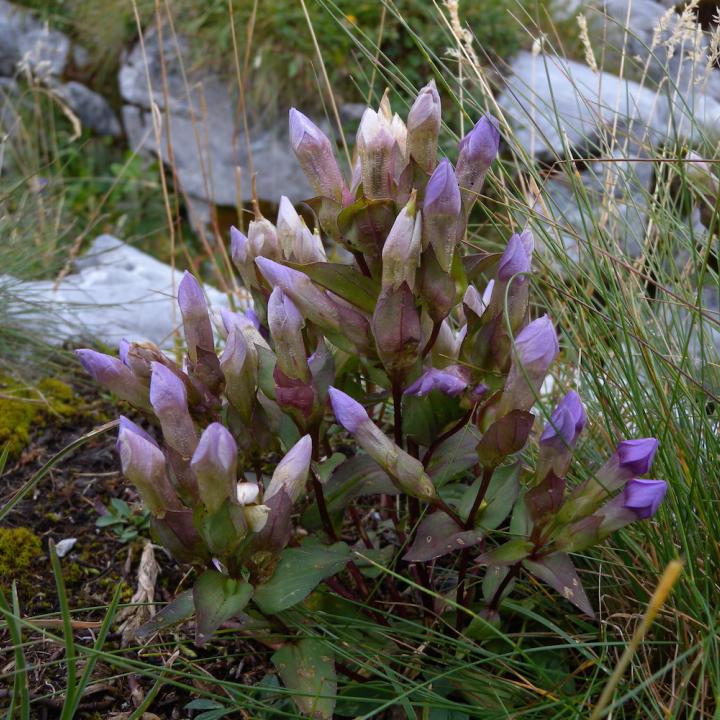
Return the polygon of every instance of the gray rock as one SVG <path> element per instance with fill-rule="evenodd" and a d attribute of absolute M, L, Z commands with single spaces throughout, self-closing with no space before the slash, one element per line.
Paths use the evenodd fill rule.
<path fill-rule="evenodd" d="M 174 295 L 182 276 L 180 272 L 110 235 L 101 235 L 94 241 L 88 253 L 76 260 L 74 273 L 65 277 L 57 286 L 53 281 L 21 282 L 9 277 L 0 277 L 0 285 L 11 287 L 13 296 L 22 298 L 22 305 L 12 309 L 12 315 L 28 329 L 48 327 L 48 312 L 52 312 L 52 333 L 45 336 L 53 342 L 60 343 L 66 340 L 93 339 L 115 346 L 122 338 L 153 342 L 168 350 L 173 344 L 173 334 L 181 322 Z M 213 311 L 229 306 L 227 296 L 215 288 L 205 285 L 206 295 Z M 248 306 L 243 295 L 235 300 L 240 307 Z"/>
<path fill-rule="evenodd" d="M 565 141 L 584 156 L 603 153 L 605 139 L 612 131 L 624 143 L 640 145 L 659 141 L 666 137 L 668 110 L 665 98 L 634 82 L 603 72 L 596 72 L 583 64 L 550 56 L 521 52 L 510 64 L 511 73 L 497 102 L 516 129 L 516 139 L 525 151 L 533 155 L 551 159 L 564 155 Z"/>
<path fill-rule="evenodd" d="M 5 0 L 0 0 L 0 75 L 11 76 L 17 72 L 19 66 L 25 66 L 37 76 L 43 79 L 61 76 L 66 66 L 70 50 L 70 41 L 63 33 L 50 29 L 28 11 L 20 8 Z"/>
<path fill-rule="evenodd" d="M 108 135 L 116 138 L 123 132 L 119 121 L 114 112 L 105 98 L 80 83 L 72 81 L 67 83 L 57 85 L 53 89 L 56 95 L 64 101 L 76 115 L 84 127 L 99 135 Z"/>
<path fill-rule="evenodd" d="M 165 163 L 170 163 L 167 141 L 169 137 L 176 172 L 182 191 L 188 196 L 220 205 L 235 206 L 239 196 L 244 202 L 252 198 L 248 144 L 256 176 L 258 199 L 276 202 L 283 193 L 296 202 L 311 196 L 312 192 L 290 148 L 285 114 L 281 115 L 278 127 L 253 126 L 250 130 L 250 141 L 245 137 L 233 92 L 220 78 L 210 73 L 188 72 L 187 83 L 181 72 L 181 64 L 173 42 L 161 50 L 156 31 L 149 31 L 145 38 L 146 70 L 142 51 L 138 45 L 125 58 L 119 73 L 119 86 L 125 105 L 122 112 L 123 124 L 132 149 L 156 155 L 157 146 L 150 103 L 160 108 L 161 134 L 160 150 Z M 187 43 L 180 39 L 180 53 L 185 56 L 184 66 L 188 69 Z M 166 71 L 167 97 L 163 91 L 163 53 Z M 237 188 L 237 167 L 241 168 L 241 188 Z M 146 82 L 149 74 L 151 91 Z"/>

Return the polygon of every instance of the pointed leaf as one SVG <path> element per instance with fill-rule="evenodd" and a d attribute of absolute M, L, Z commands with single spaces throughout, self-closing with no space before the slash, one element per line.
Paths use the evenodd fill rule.
<path fill-rule="evenodd" d="M 552 515 L 557 512 L 562 504 L 565 490 L 565 479 L 558 477 L 551 469 L 542 482 L 528 491 L 525 496 L 525 501 L 531 517 L 535 523 L 548 515 Z"/>
<path fill-rule="evenodd" d="M 504 458 L 521 450 L 525 445 L 534 421 L 534 414 L 520 410 L 513 410 L 492 424 L 485 432 L 477 447 L 479 461 L 485 467 L 494 467 L 501 463 Z"/>
<path fill-rule="evenodd" d="M 321 720 L 333 718 L 336 701 L 337 684 L 334 654 L 321 642 L 315 639 L 305 638 L 294 644 L 286 645 L 272 655 L 272 661 L 286 687 L 295 693 L 293 699 L 302 713 L 309 717 Z"/>
<path fill-rule="evenodd" d="M 477 564 L 491 566 L 498 565 L 503 566 L 512 564 L 527 557 L 533 549 L 533 544 L 525 539 L 519 538 L 507 542 L 494 549 L 479 556 L 476 561 Z"/>
<path fill-rule="evenodd" d="M 524 560 L 523 565 L 530 573 L 551 587 L 586 614 L 593 618 L 595 614 L 578 576 L 571 559 L 566 553 L 555 553 L 536 561 Z"/>
<path fill-rule="evenodd" d="M 363 275 L 351 265 L 347 264 L 319 262 L 307 264 L 302 264 L 286 261 L 283 264 L 302 272 L 312 279 L 315 283 L 341 297 L 365 312 L 373 313 L 380 289 L 379 283 Z"/>
<path fill-rule="evenodd" d="M 438 511 L 425 517 L 418 527 L 414 542 L 402 559 L 411 562 L 424 562 L 477 544 L 483 539 L 483 534 L 476 530 L 463 530 L 445 513 Z"/>
<path fill-rule="evenodd" d="M 473 280 L 482 273 L 492 268 L 502 257 L 502 253 L 489 253 L 481 252 L 479 253 L 469 254 L 462 257 L 462 264 L 468 280 Z"/>
<path fill-rule="evenodd" d="M 469 423 L 455 435 L 445 441 L 433 455 L 427 469 L 428 474 L 431 478 L 436 488 L 441 488 L 455 478 L 474 466 L 477 462 L 476 446 L 479 438 L 475 427 Z"/>
<path fill-rule="evenodd" d="M 189 619 L 195 610 L 193 594 L 193 590 L 188 590 L 179 594 L 176 598 L 166 605 L 149 620 L 137 629 L 135 635 L 138 640 L 142 640 L 157 632 Z"/>
<path fill-rule="evenodd" d="M 203 645 L 209 640 L 222 623 L 239 614 L 246 606 L 253 594 L 253 586 L 243 580 L 236 580 L 213 570 L 206 570 L 197 580 L 193 589 L 193 597 L 197 616 L 196 641 L 198 645 Z"/>
<path fill-rule="evenodd" d="M 285 549 L 282 554 L 276 570 L 270 580 L 256 588 L 254 599 L 256 603 L 264 613 L 273 614 L 291 607 L 301 601 L 323 580 L 341 571 L 351 558 L 350 548 L 344 543 L 339 542 L 329 546 L 322 545 L 318 541 L 312 540 L 306 542 L 302 547 Z"/>

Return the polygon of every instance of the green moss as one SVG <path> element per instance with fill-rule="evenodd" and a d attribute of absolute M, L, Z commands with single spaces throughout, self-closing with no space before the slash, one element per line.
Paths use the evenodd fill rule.
<path fill-rule="evenodd" d="M 36 388 L 30 388 L 6 376 L 0 376 L 0 449 L 8 444 L 10 457 L 17 457 L 29 444 L 32 429 L 44 426 L 48 421 L 75 417 L 84 414 L 83 404 L 78 404 L 75 394 L 70 386 L 56 378 L 45 378 L 38 383 Z"/>
<path fill-rule="evenodd" d="M 23 576 L 29 569 L 36 558 L 42 554 L 41 539 L 28 528 L 20 528 L 0 528 L 0 586 L 9 586 L 13 580 L 23 581 Z"/>

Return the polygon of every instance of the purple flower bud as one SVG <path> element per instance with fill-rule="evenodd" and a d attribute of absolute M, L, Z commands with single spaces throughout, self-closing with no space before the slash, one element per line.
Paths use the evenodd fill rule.
<path fill-rule="evenodd" d="M 667 491 L 667 483 L 662 480 L 632 479 L 626 485 L 624 491 L 624 500 L 623 504 L 624 508 L 631 511 L 636 515 L 637 519 L 646 519 L 652 517 L 657 511 L 664 498 Z"/>
<path fill-rule="evenodd" d="M 416 210 L 416 192 L 414 189 L 408 202 L 398 215 L 388 235 L 382 250 L 382 288 L 396 290 L 404 281 L 412 291 L 415 284 L 415 278 L 420 259 L 421 245 L 421 215 Z"/>
<path fill-rule="evenodd" d="M 260 486 L 256 482 L 239 482 L 236 489 L 237 495 L 237 502 L 241 505 L 247 505 L 255 502 L 259 495 Z"/>
<path fill-rule="evenodd" d="M 404 394 L 423 397 L 432 391 L 437 390 L 451 397 L 457 396 L 468 387 L 468 373 L 466 368 L 456 365 L 440 370 L 433 368 L 427 370 L 414 382 L 406 389 Z"/>
<path fill-rule="evenodd" d="M 204 294 L 197 280 L 189 272 L 185 272 L 178 288 L 178 302 L 182 315 L 185 335 L 189 356 L 192 363 L 198 363 L 198 348 L 214 354 L 214 343 L 212 327 Z"/>
<path fill-rule="evenodd" d="M 409 112 L 407 120 L 407 148 L 410 155 L 425 172 L 431 172 L 435 166 L 438 140 L 441 123 L 441 102 L 433 79 L 419 93 Z"/>
<path fill-rule="evenodd" d="M 368 414 L 362 405 L 345 393 L 331 386 L 329 390 L 330 401 L 337 421 L 343 427 L 350 433 L 355 433 L 363 423 L 371 421 Z"/>
<path fill-rule="evenodd" d="M 530 323 L 517 334 L 515 341 L 515 347 L 518 361 L 527 369 L 541 368 L 544 376 L 559 350 L 557 335 L 554 327 L 548 316 L 544 315 Z"/>
<path fill-rule="evenodd" d="M 423 206 L 423 246 L 431 245 L 443 271 L 448 272 L 450 268 L 457 239 L 457 224 L 461 209 L 461 198 L 457 178 L 450 162 L 445 157 L 438 165 L 426 185 Z"/>
<path fill-rule="evenodd" d="M 286 196 L 281 196 L 278 212 L 277 221 L 277 235 L 285 257 L 288 258 L 292 256 L 293 251 L 300 243 L 300 238 L 304 224 L 301 218 L 290 201 Z"/>
<path fill-rule="evenodd" d="M 148 389 L 121 360 L 89 349 L 82 349 L 75 351 L 76 356 L 87 372 L 98 382 L 120 398 L 139 408 L 148 411 L 152 410 L 148 399 Z"/>
<path fill-rule="evenodd" d="M 167 510 L 179 510 L 182 506 L 167 476 L 164 455 L 152 439 L 147 439 L 147 434 L 135 426 L 141 432 L 137 432 L 129 426 L 135 425 L 126 419 L 126 423 L 122 423 L 117 443 L 123 473 L 139 492 L 146 508 L 157 517 L 163 517 Z"/>
<path fill-rule="evenodd" d="M 514 233 L 508 242 L 508 244 L 499 262 L 497 269 L 496 276 L 498 280 L 504 283 L 508 281 L 514 276 L 520 273 L 527 273 L 530 269 L 530 259 L 520 235 Z M 517 278 L 515 282 L 521 281 L 521 278 Z"/>
<path fill-rule="evenodd" d="M 643 439 L 626 440 L 619 443 L 616 452 L 620 468 L 634 476 L 642 475 L 648 472 L 651 466 L 658 448 L 659 444 L 658 440 L 654 438 L 641 438 Z"/>
<path fill-rule="evenodd" d="M 312 456 L 312 441 L 310 435 L 305 435 L 291 448 L 277 466 L 265 493 L 264 502 L 268 501 L 271 497 L 281 490 L 285 491 L 290 498 L 294 502 L 302 495 L 307 479 Z"/>
<path fill-rule="evenodd" d="M 559 403 L 551 415 L 550 421 L 545 427 L 539 441 L 541 445 L 553 443 L 573 448 L 586 423 L 586 413 L 580 398 L 576 392 L 570 390 Z"/>
<path fill-rule="evenodd" d="M 289 116 L 290 138 L 292 147 L 306 176 L 317 194 L 341 202 L 344 184 L 330 141 L 322 131 L 302 113 L 294 108 L 290 108 Z"/>
<path fill-rule="evenodd" d="M 346 394 L 330 386 L 329 391 L 330 399 L 336 419 L 347 431 L 353 434 L 359 446 L 385 470 L 399 488 L 409 494 L 427 501 L 436 494 L 432 481 L 425 472 L 422 463 L 408 454 L 387 437 L 370 419 L 367 413 L 359 403 Z"/>
<path fill-rule="evenodd" d="M 391 190 L 393 179 L 397 144 L 389 120 L 382 114 L 368 108 L 363 114 L 358 131 L 356 143 L 361 165 L 364 197 L 371 199 L 381 199 L 391 197 Z"/>
<path fill-rule="evenodd" d="M 290 298 L 284 293 L 280 287 L 276 286 L 270 296 L 268 303 L 268 323 L 275 346 L 278 366 L 287 377 L 309 382 L 310 376 L 302 330 L 305 325 L 304 319 Z"/>
<path fill-rule="evenodd" d="M 229 332 L 225 347 L 220 357 L 220 368 L 225 379 L 225 392 L 230 404 L 246 423 L 250 422 L 256 397 L 258 364 L 258 353 L 253 343 L 249 343 L 240 327 L 233 327 Z"/>
<path fill-rule="evenodd" d="M 482 186 L 486 174 L 490 166 L 497 156 L 500 138 L 497 120 L 489 115 L 484 115 L 470 132 L 460 141 L 457 165 L 457 176 L 461 191 L 466 213 L 472 207 Z"/>
<path fill-rule="evenodd" d="M 318 232 L 311 232 L 303 223 L 299 241 L 290 257 L 300 264 L 306 264 L 318 262 L 326 262 L 327 258 L 325 250 L 320 236 Z"/>
<path fill-rule="evenodd" d="M 124 364 L 128 366 L 128 354 L 130 347 L 129 341 L 124 338 L 120 340 L 118 347 L 118 355 L 120 359 Z"/>
<path fill-rule="evenodd" d="M 210 513 L 216 512 L 228 498 L 236 501 L 237 469 L 237 456 L 238 450 L 235 440 L 228 430 L 220 423 L 214 422 L 203 431 L 191 461 L 191 466 L 197 479 L 200 498 Z"/>
<path fill-rule="evenodd" d="M 302 272 L 285 266 L 266 258 L 259 257 L 255 260 L 258 268 L 270 285 L 280 287 L 293 301 L 303 315 L 308 319 L 322 328 L 337 331 L 341 329 L 337 311 L 335 306 L 323 291 L 316 287 L 307 275 Z"/>
<path fill-rule="evenodd" d="M 168 368 L 157 362 L 153 362 L 150 389 L 150 401 L 154 411 L 160 422 L 165 440 L 169 446 L 179 453 L 181 457 L 189 459 L 197 446 L 197 436 L 193 422 L 188 409 L 186 389 L 184 383 Z"/>
<path fill-rule="evenodd" d="M 235 227 L 233 225 L 230 230 L 231 242 L 231 255 L 233 262 L 240 273 L 243 283 L 246 288 L 254 288 L 258 287 L 258 282 L 255 276 L 255 271 L 254 262 L 255 256 L 247 236 Z"/>
<path fill-rule="evenodd" d="M 545 315 L 530 323 L 518 333 L 515 339 L 513 360 L 500 403 L 498 418 L 514 409 L 528 410 L 532 407 L 549 368 L 559 350 L 557 335 L 550 319 Z"/>
<path fill-rule="evenodd" d="M 145 430 L 128 418 L 122 415 L 119 418 L 118 440 L 115 448 L 119 450 L 120 434 L 126 431 L 134 433 L 138 435 L 148 442 L 158 447 L 157 443 Z"/>
<path fill-rule="evenodd" d="M 487 306 L 482 297 L 474 285 L 469 284 L 463 297 L 463 304 L 466 310 L 466 315 L 468 310 L 478 317 L 482 316 Z"/>

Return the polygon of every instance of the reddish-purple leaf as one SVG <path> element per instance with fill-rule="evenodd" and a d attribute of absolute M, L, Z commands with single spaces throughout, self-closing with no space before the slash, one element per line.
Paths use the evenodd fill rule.
<path fill-rule="evenodd" d="M 536 561 L 524 560 L 523 565 L 529 572 L 542 581 L 546 583 L 590 617 L 594 619 L 594 611 L 584 590 L 571 559 L 566 553 L 555 553 Z"/>
<path fill-rule="evenodd" d="M 483 538 L 482 533 L 476 530 L 462 530 L 449 516 L 442 512 L 436 512 L 423 519 L 418 528 L 414 542 L 405 555 L 403 559 L 410 562 L 423 562 L 460 550 L 477 545 Z"/>

